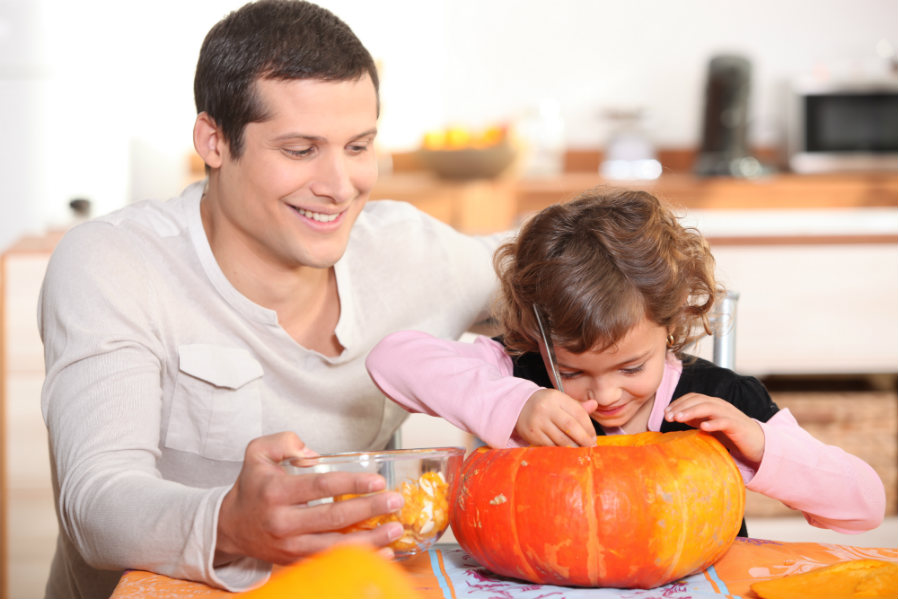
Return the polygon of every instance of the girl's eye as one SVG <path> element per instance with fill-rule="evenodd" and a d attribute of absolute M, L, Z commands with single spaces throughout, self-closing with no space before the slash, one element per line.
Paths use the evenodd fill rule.
<path fill-rule="evenodd" d="M 562 379 L 572 379 L 579 375 L 580 373 L 579 371 L 567 372 L 561 372 L 560 370 L 559 375 Z"/>
<path fill-rule="evenodd" d="M 639 364 L 641 365 L 625 368 L 620 371 L 628 375 L 638 374 L 644 370 L 644 364 Z"/>

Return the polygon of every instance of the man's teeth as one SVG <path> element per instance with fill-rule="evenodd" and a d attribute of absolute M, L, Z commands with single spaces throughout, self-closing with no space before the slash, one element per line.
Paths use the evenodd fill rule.
<path fill-rule="evenodd" d="M 334 221 L 340 214 L 332 214 L 330 215 L 321 213 L 313 212 L 301 208 L 297 208 L 297 211 L 302 215 L 306 217 L 316 221 L 325 223 Z"/>

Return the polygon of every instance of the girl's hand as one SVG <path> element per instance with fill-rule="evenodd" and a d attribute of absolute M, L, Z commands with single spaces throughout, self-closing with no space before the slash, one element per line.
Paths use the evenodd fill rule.
<path fill-rule="evenodd" d="M 757 466 L 764 454 L 765 440 L 763 431 L 759 423 L 742 412 L 731 404 L 721 399 L 696 393 L 689 393 L 672 402 L 665 410 L 665 419 L 671 422 L 682 422 L 706 432 L 712 433 L 728 447 L 742 455 L 747 461 Z"/>
<path fill-rule="evenodd" d="M 591 400 L 581 403 L 567 395 L 554 389 L 540 389 L 531 396 L 524 406 L 519 416 L 515 429 L 519 437 L 528 444 L 542 446 L 593 446 L 596 441 L 596 435 L 589 413 L 597 408 L 597 401 Z"/>

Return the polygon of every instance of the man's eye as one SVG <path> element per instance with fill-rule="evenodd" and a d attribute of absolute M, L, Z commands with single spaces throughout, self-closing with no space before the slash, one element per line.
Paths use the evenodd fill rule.
<path fill-rule="evenodd" d="M 310 156 L 313 152 L 315 148 L 310 147 L 306 148 L 298 149 L 288 148 L 284 148 L 283 151 L 290 156 L 300 158 Z"/>
<path fill-rule="evenodd" d="M 352 144 L 346 147 L 351 154 L 360 154 L 367 151 L 371 145 L 367 143 L 362 143 Z"/>

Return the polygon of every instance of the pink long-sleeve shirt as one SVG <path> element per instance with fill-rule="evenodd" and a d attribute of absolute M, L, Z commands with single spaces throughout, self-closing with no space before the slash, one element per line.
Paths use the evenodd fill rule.
<path fill-rule="evenodd" d="M 441 417 L 459 428 L 474 434 L 492 447 L 516 447 L 522 443 L 513 433 L 522 407 L 540 387 L 531 381 L 514 377 L 512 360 L 501 344 L 480 335 L 471 343 L 441 339 L 416 331 L 402 331 L 385 337 L 369 354 L 365 364 L 372 379 L 385 395 L 408 410 Z M 885 511 L 885 491 L 881 479 L 867 463 L 835 446 L 824 444 L 802 428 L 788 409 L 782 409 L 766 422 L 760 422 L 765 438 L 764 456 L 756 468 L 735 458 L 748 489 L 769 496 L 802 513 L 811 525 L 844 533 L 857 533 L 873 529 L 882 522 Z M 669 353 L 661 384 L 656 392 L 648 426 L 650 431 L 660 431 L 665 408 L 670 404 L 682 370 L 682 363 Z M 608 430 L 609 435 L 622 431 Z"/>

